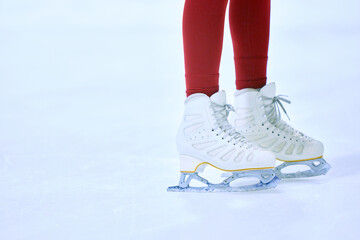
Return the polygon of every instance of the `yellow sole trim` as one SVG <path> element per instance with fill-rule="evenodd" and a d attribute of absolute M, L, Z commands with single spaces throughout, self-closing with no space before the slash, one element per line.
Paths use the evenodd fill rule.
<path fill-rule="evenodd" d="M 293 162 L 306 161 L 318 159 L 324 157 L 322 156 L 319 157 L 307 159 L 297 160 L 290 161 L 292 160 L 284 160 L 276 158 L 277 160 L 285 162 Z"/>
<path fill-rule="evenodd" d="M 256 168 L 239 169 L 235 170 L 228 170 L 222 169 L 211 164 L 207 162 L 203 162 L 199 164 L 198 164 L 195 169 L 194 171 L 181 171 L 179 172 L 186 173 L 195 173 L 199 166 L 201 166 L 203 164 L 207 164 L 217 169 L 228 172 L 242 171 L 253 170 L 258 170 L 269 169 L 273 169 L 273 167 Z"/>

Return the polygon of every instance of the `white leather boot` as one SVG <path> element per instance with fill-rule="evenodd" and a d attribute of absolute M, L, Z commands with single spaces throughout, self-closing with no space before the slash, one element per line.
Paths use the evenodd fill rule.
<path fill-rule="evenodd" d="M 277 160 L 285 162 L 274 169 L 279 178 L 308 177 L 326 174 L 330 167 L 323 158 L 324 148 L 323 144 L 319 141 L 309 137 L 293 128 L 281 119 L 280 108 L 286 113 L 281 101 L 288 103 L 291 102 L 281 96 L 275 96 L 275 83 L 270 83 L 259 90 L 249 88 L 235 91 L 235 114 L 231 114 L 230 121 L 237 131 L 243 135 L 249 141 L 264 149 L 269 150 L 273 152 Z M 286 174 L 281 172 L 282 169 L 291 165 L 298 165 L 300 164 L 310 166 L 310 170 L 294 173 L 290 173 Z"/>
<path fill-rule="evenodd" d="M 255 190 L 276 187 L 277 179 L 273 171 L 276 161 L 271 152 L 265 151 L 250 144 L 238 133 L 234 129 L 227 120 L 228 113 L 231 106 L 226 104 L 226 96 L 223 90 L 212 95 L 210 99 L 206 94 L 194 94 L 188 97 L 185 102 L 185 113 L 178 131 L 177 140 L 177 146 L 180 157 L 180 168 L 181 174 L 179 186 L 169 188 L 168 191 L 234 191 Z M 212 184 L 197 174 L 207 166 L 211 166 L 220 170 L 232 173 L 232 175 L 219 184 Z M 230 182 L 241 177 L 259 177 L 260 184 L 242 187 L 231 187 Z M 189 184 L 193 178 L 208 185 L 207 187 L 190 187 Z"/>

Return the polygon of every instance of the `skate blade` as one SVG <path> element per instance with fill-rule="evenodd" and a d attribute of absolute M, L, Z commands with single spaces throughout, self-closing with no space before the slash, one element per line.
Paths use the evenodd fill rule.
<path fill-rule="evenodd" d="M 290 162 L 285 162 L 278 166 L 274 169 L 275 172 L 277 177 L 281 179 L 286 178 L 300 178 L 313 177 L 317 176 L 324 175 L 331 169 L 331 167 L 323 158 L 321 158 L 317 159 L 304 161 Z M 296 173 L 282 173 L 281 170 L 289 166 L 293 166 L 294 165 L 305 165 L 310 167 L 310 169 L 309 170 L 294 172 Z M 316 162 L 320 162 L 319 163 L 318 165 L 313 164 Z"/>
<path fill-rule="evenodd" d="M 218 186 L 198 187 L 183 187 L 185 188 L 178 186 L 168 187 L 167 191 L 170 192 L 196 192 L 200 193 L 213 192 L 245 192 L 263 190 L 274 188 L 276 187 L 279 181 L 279 177 L 274 177 L 270 182 L 266 183 L 260 183 L 253 185 L 243 186 L 239 187 L 223 186 Z"/>
<path fill-rule="evenodd" d="M 254 170 L 234 172 L 233 171 L 232 175 L 225 179 L 222 183 L 216 184 L 209 183 L 207 180 L 198 175 L 198 173 L 181 173 L 179 184 L 179 186 L 168 187 L 167 191 L 172 192 L 237 192 L 254 191 L 275 188 L 278 183 L 279 179 L 275 174 L 275 172 L 271 169 L 264 170 Z M 259 178 L 260 182 L 256 184 L 243 186 L 233 187 L 229 184 L 239 178 L 243 178 L 245 177 L 254 177 Z M 196 180 L 203 183 L 207 185 L 206 187 L 194 187 L 188 186 L 192 180 Z"/>

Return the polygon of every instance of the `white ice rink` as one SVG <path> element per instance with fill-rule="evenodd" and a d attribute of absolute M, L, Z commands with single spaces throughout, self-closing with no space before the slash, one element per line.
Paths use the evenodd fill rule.
<path fill-rule="evenodd" d="M 360 106 L 360 2 L 356 0 L 305 0 L 301 1 L 273 0 L 268 74 L 269 80 L 277 82 L 278 94 L 288 94 L 293 103 L 286 106 L 293 126 L 324 142 L 326 148 L 325 159 L 333 166 L 328 175 L 314 178 L 282 181 L 276 189 L 259 192 L 198 194 L 194 193 L 167 193 L 166 187 L 177 184 L 179 176 L 177 155 L 174 139 L 182 113 L 185 94 L 181 31 L 183 0 L 31 0 L 0 0 L 0 240 L 57 240 L 196 239 L 291 240 L 334 239 L 360 239 Z M 231 103 L 234 86 L 234 72 L 232 46 L 227 24 L 225 37 L 220 84 L 228 93 Z"/>

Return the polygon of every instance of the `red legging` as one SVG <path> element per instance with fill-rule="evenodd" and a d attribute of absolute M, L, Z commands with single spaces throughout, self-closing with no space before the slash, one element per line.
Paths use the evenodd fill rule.
<path fill-rule="evenodd" d="M 183 20 L 183 33 L 185 64 L 186 92 L 188 96 L 194 93 L 204 93 L 210 96 L 219 90 L 219 70 L 223 40 L 225 14 L 228 0 L 186 0 L 184 9 Z M 236 89 L 251 88 L 260 88 L 266 84 L 266 73 L 269 36 L 270 10 L 270 0 L 230 0 L 229 17 L 231 34 L 233 43 L 236 75 Z"/>

